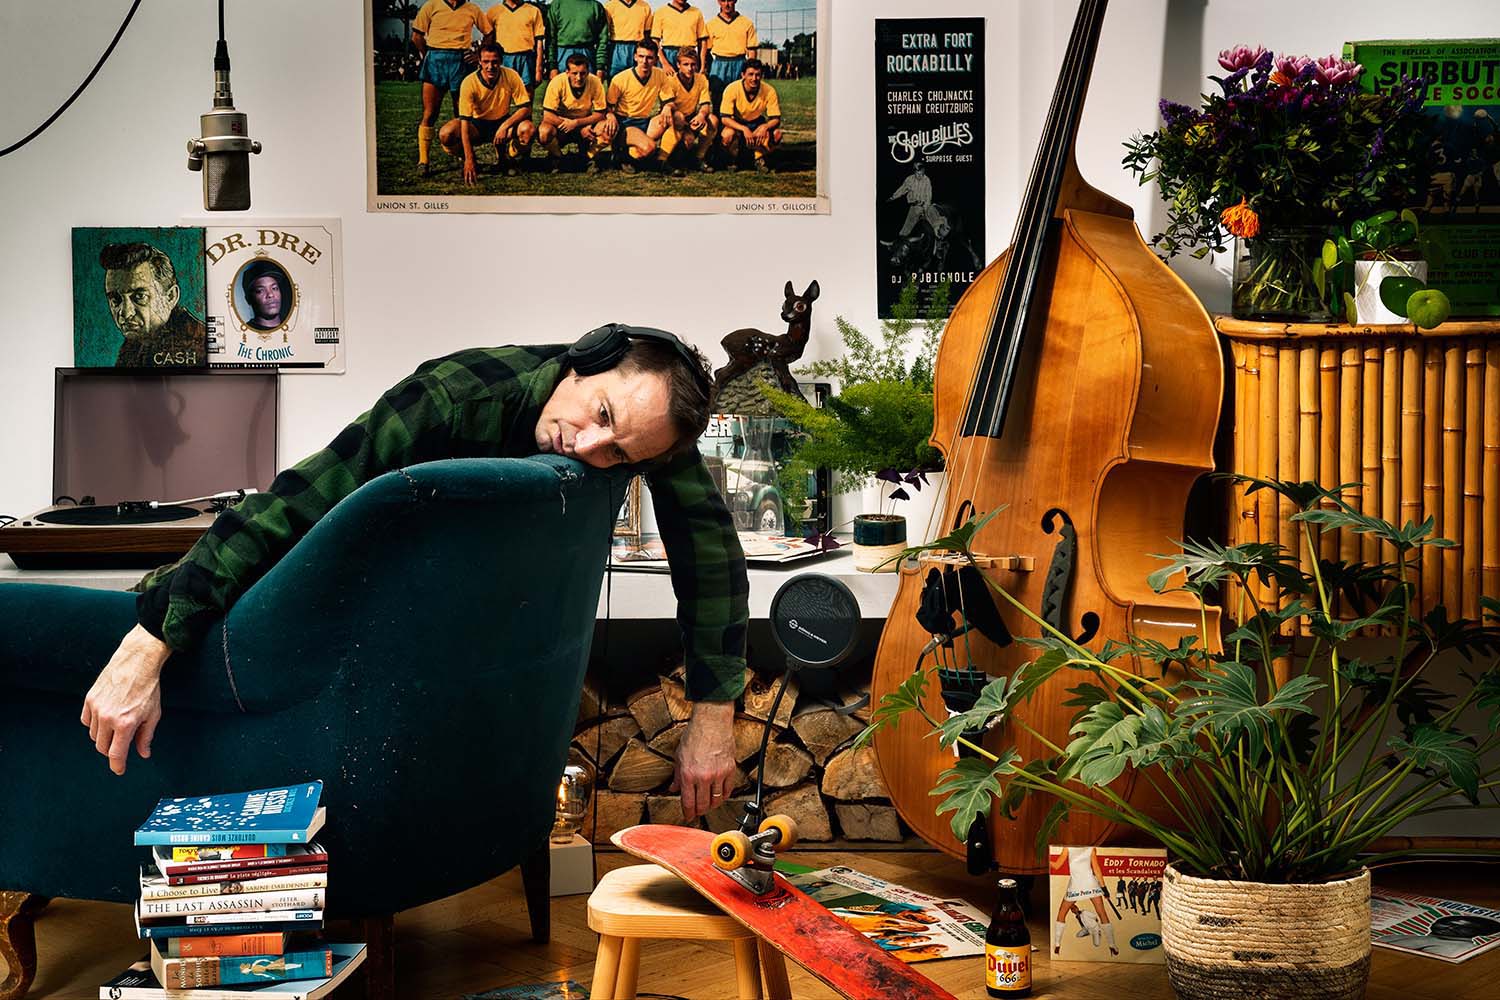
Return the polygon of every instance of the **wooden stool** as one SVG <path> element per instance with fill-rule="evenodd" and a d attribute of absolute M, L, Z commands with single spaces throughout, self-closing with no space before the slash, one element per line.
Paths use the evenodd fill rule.
<path fill-rule="evenodd" d="M 591 1000 L 631 1000 L 635 997 L 641 939 L 727 940 L 733 943 L 739 1000 L 760 1000 L 762 966 L 769 1000 L 791 1000 L 790 986 L 782 955 L 666 869 L 648 864 L 619 868 L 604 874 L 588 900 L 588 926 L 601 935 L 590 994 Z"/>

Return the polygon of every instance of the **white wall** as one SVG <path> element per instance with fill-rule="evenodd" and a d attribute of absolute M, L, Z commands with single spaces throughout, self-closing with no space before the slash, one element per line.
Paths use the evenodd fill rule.
<path fill-rule="evenodd" d="M 1006 244 L 1075 8 L 1071 0 L 833 0 L 827 52 L 833 83 L 824 141 L 832 144 L 832 216 L 763 218 L 599 216 L 401 216 L 365 213 L 364 1 L 229 0 L 228 23 L 236 101 L 267 150 L 252 163 L 255 212 L 268 216 L 333 215 L 344 221 L 348 374 L 285 378 L 281 461 L 290 462 L 323 444 L 382 390 L 426 358 L 476 343 L 565 341 L 605 320 L 620 318 L 679 330 L 719 359 L 717 340 L 730 329 L 756 325 L 775 331 L 782 283 L 821 280 L 811 358 L 837 349 L 834 314 L 874 327 L 872 23 L 879 16 L 986 15 L 988 19 L 989 128 L 988 257 Z M 215 4 L 202 0 L 144 2 L 116 51 L 83 97 L 42 136 L 0 165 L 0 513 L 27 514 L 49 498 L 52 369 L 71 362 L 70 227 L 171 224 L 201 213 L 198 177 L 185 170 L 183 147 L 211 100 Z M 1154 124 L 1157 98 L 1191 99 L 1219 49 L 1241 42 L 1314 53 L 1336 50 L 1344 38 L 1500 34 L 1500 15 L 1488 0 L 1417 4 L 1404 0 L 1321 3 L 1314 19 L 1305 0 L 1206 3 L 1193 0 L 1116 0 L 1106 25 L 1078 152 L 1084 174 L 1096 185 L 1134 204 L 1149 234 L 1157 217 L 1153 199 L 1119 168 L 1122 139 Z M 0 145 L 9 144 L 53 111 L 99 57 L 129 0 L 55 0 L 0 6 Z M 641 268 L 601 270 L 588 296 L 556 284 L 545 248 L 573 238 L 592 248 L 626 247 Z M 656 296 L 652 262 L 695 259 L 698 247 L 742 240 L 718 268 L 699 267 L 699 284 L 714 296 Z M 1225 305 L 1222 282 L 1201 267 L 1188 275 L 1213 308 Z M 449 247 L 447 264 L 434 265 L 432 246 Z"/>

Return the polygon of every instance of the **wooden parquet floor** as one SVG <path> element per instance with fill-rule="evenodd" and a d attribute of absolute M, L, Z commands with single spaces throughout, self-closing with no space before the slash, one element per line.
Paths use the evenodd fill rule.
<path fill-rule="evenodd" d="M 396 922 L 398 995 L 403 1000 L 458 1000 L 463 994 L 505 986 L 571 978 L 588 986 L 592 975 L 597 938 L 586 926 L 586 895 L 553 900 L 553 940 L 547 945 L 532 944 L 517 871 L 472 890 L 399 915 Z M 30 997 L 75 1000 L 98 997 L 97 986 L 144 954 L 135 934 L 129 905 L 54 900 L 36 923 L 40 968 Z M 1369 1000 L 1481 1000 L 1500 996 L 1500 949 L 1460 965 L 1375 950 Z M 1037 997 L 1075 1000 L 1167 1000 L 1172 997 L 1162 966 L 1051 963 L 1047 959 L 1046 903 L 1033 906 L 1032 934 L 1037 947 Z M 727 944 L 660 941 L 642 944 L 639 991 L 700 1000 L 728 1000 L 735 995 L 733 965 Z M 937 895 L 963 897 L 987 912 L 993 902 L 993 883 L 969 878 L 958 861 L 930 852 L 793 852 L 788 858 L 818 867 L 842 863 Z M 1466 862 L 1401 866 L 1376 873 L 1379 884 L 1500 907 L 1500 866 Z M 919 969 L 960 998 L 984 998 L 980 959 L 966 958 L 923 963 Z M 819 1000 L 836 995 L 789 962 L 794 997 Z M 600 872 L 637 861 L 612 850 L 598 854 Z M 356 1000 L 361 990 L 355 980 L 335 994 L 336 1000 Z"/>

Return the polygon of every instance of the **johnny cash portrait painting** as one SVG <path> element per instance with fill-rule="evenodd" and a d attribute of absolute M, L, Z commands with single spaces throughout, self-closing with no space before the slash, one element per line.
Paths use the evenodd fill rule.
<path fill-rule="evenodd" d="M 205 228 L 204 249 L 208 282 L 208 360 L 212 367 L 272 367 L 286 373 L 342 373 L 344 368 L 340 223 L 338 219 L 246 219 L 233 226 L 210 225 Z"/>
<path fill-rule="evenodd" d="M 74 362 L 77 367 L 203 367 L 207 360 L 204 314 L 203 229 L 192 227 L 162 228 L 109 228 L 75 228 L 73 232 Z"/>

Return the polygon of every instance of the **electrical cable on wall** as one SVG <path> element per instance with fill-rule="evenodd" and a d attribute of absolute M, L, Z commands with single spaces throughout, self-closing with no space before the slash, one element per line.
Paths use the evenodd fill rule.
<path fill-rule="evenodd" d="M 71 106 L 93 80 L 112 53 L 126 29 L 140 4 L 141 0 L 133 0 L 119 28 L 94 67 L 74 92 L 57 110 L 30 133 L 16 142 L 0 150 L 0 158 L 22 148 L 42 133 Z M 222 1 L 220 12 L 221 33 L 222 37 Z"/>

